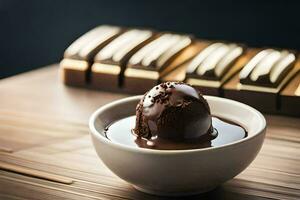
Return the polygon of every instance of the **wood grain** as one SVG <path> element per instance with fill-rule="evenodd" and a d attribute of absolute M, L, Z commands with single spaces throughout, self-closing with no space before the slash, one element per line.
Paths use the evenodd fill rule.
<path fill-rule="evenodd" d="M 3 162 L 0 161 L 0 169 L 5 171 L 9 171 L 20 174 L 37 178 L 56 182 L 66 184 L 72 184 L 73 182 L 73 180 L 69 178 L 61 176 L 54 174 L 44 172 L 40 170 L 32 169 L 15 165 L 10 164 Z"/>
<path fill-rule="evenodd" d="M 58 77 L 58 69 L 57 64 L 31 72 L 0 80 L 0 193 L 0 199 L 93 199 L 168 199 L 160 197 L 144 194 L 135 190 L 128 184 L 113 174 L 98 158 L 92 146 L 88 131 L 87 122 L 91 113 L 100 106 L 117 99 L 125 97 L 127 95 L 68 87 L 62 84 Z M 241 174 L 209 193 L 189 197 L 188 199 L 293 199 L 300 199 L 300 119 L 277 116 L 266 116 L 268 125 L 266 138 L 262 149 L 255 161 Z"/>

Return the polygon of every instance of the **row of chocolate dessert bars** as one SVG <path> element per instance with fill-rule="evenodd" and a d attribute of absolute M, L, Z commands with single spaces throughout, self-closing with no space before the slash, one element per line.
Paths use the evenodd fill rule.
<path fill-rule="evenodd" d="M 190 35 L 185 35 L 167 32 L 157 32 L 152 30 L 129 28 L 124 28 L 113 26 L 103 25 L 95 28 L 85 34 L 72 43 L 66 50 L 60 66 L 64 83 L 73 86 L 81 86 L 119 92 L 125 92 L 133 94 L 142 94 L 158 83 L 166 81 L 183 81 L 200 88 L 204 94 L 220 96 L 240 101 L 250 105 L 264 112 L 271 113 L 279 113 L 300 116 L 300 59 L 296 51 L 270 48 L 251 48 L 240 44 L 196 39 Z"/>

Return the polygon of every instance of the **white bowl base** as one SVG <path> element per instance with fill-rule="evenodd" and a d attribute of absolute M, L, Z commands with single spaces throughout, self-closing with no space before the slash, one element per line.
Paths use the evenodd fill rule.
<path fill-rule="evenodd" d="M 164 196 L 188 196 L 200 194 L 208 192 L 214 190 L 217 186 L 205 188 L 200 188 L 197 190 L 190 191 L 178 192 L 172 192 L 161 190 L 155 190 L 143 188 L 135 185 L 132 185 L 135 189 L 141 192 L 153 195 Z"/>

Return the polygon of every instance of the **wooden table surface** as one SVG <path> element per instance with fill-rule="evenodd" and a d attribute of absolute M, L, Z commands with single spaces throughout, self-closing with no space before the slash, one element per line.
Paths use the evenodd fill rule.
<path fill-rule="evenodd" d="M 127 199 L 167 199 L 161 197 L 144 194 L 135 190 L 127 183 L 117 177 L 105 167 L 96 154 L 92 146 L 87 125 L 90 114 L 99 107 L 111 101 L 125 97 L 127 95 L 67 87 L 60 82 L 57 65 L 54 65 L 5 79 L 0 81 L 0 199 Z M 222 185 L 215 190 L 206 194 L 189 197 L 191 199 L 300 199 L 300 118 L 291 118 L 280 116 L 266 116 L 268 124 L 267 134 L 262 150 L 252 164 L 242 173 L 233 179 Z"/>

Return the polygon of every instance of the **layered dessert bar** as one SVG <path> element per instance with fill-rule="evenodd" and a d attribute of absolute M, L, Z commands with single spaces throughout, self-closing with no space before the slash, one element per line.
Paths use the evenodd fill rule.
<path fill-rule="evenodd" d="M 298 58 L 295 69 L 297 71 L 291 80 L 281 92 L 280 95 L 280 107 L 279 109 L 280 113 L 288 115 L 295 116 L 299 117 L 300 115 L 300 61 L 299 56 Z"/>
<path fill-rule="evenodd" d="M 94 59 L 94 64 L 92 65 L 91 80 L 91 84 L 93 88 L 101 88 L 101 89 L 113 91 L 113 90 L 118 91 L 123 85 L 124 72 L 126 68 L 127 63 L 131 56 L 141 48 L 150 42 L 158 36 L 153 31 L 147 30 L 132 29 L 125 32 L 113 40 L 107 45 L 99 51 L 96 55 Z"/>
<path fill-rule="evenodd" d="M 195 56 L 195 55 L 207 43 L 203 42 L 195 41 L 193 38 L 187 35 L 182 35 L 171 33 L 163 33 L 157 38 L 142 48 L 138 51 L 130 58 L 126 68 L 124 76 L 124 88 L 127 92 L 132 93 L 138 94 L 145 93 L 149 88 L 154 86 L 158 84 L 162 80 L 164 76 L 168 75 L 171 71 L 177 68 Z"/>
<path fill-rule="evenodd" d="M 276 113 L 278 109 L 279 105 L 279 93 L 289 81 L 295 74 L 296 70 L 295 65 L 296 58 L 295 54 L 291 51 L 286 50 L 264 49 L 259 52 L 250 60 L 246 64 L 241 71 L 237 74 L 227 83 L 223 86 L 224 92 L 224 97 L 234 99 L 245 103 L 254 107 L 262 111 L 270 113 Z"/>
<path fill-rule="evenodd" d="M 209 45 L 197 54 L 192 60 L 188 62 L 184 65 L 170 73 L 169 75 L 165 77 L 165 81 L 183 81 L 196 87 L 201 89 L 204 94 L 215 95 L 221 95 L 220 87 L 235 73 L 240 70 L 244 63 L 247 58 L 254 52 L 245 52 L 244 47 L 238 44 L 230 43 L 216 42 Z"/>
<path fill-rule="evenodd" d="M 64 84 L 75 86 L 84 86 L 88 83 L 91 67 L 94 57 L 98 51 L 104 47 L 111 41 L 115 38 L 122 33 L 122 29 L 118 27 L 112 26 L 103 25 L 95 28 L 83 35 L 75 41 L 65 50 L 63 59 L 60 64 L 61 73 Z"/>

